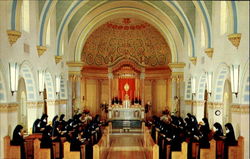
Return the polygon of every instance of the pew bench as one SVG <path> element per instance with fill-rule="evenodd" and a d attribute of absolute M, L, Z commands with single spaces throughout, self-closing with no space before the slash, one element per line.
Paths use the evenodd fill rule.
<path fill-rule="evenodd" d="M 244 137 L 240 136 L 238 138 L 238 145 L 236 146 L 229 146 L 228 149 L 229 147 L 228 154 L 228 159 L 237 159 L 235 158 L 240 159 L 244 159 Z"/>
<path fill-rule="evenodd" d="M 209 149 L 205 149 L 201 148 L 200 151 L 200 159 L 215 159 L 216 157 L 216 141 L 212 139 L 210 142 L 210 147 Z"/>
<path fill-rule="evenodd" d="M 48 148 L 40 148 L 40 143 L 42 142 L 38 139 L 35 139 L 34 142 L 34 159 L 50 159 L 51 157 L 51 150 Z"/>
<path fill-rule="evenodd" d="M 21 150 L 20 146 L 12 146 L 10 143 L 10 136 L 5 136 L 4 139 L 4 158 L 7 159 L 21 159 Z"/>
<path fill-rule="evenodd" d="M 80 151 L 70 151 L 70 143 L 69 142 L 65 142 L 64 141 L 63 146 L 64 159 L 80 159 Z"/>
<path fill-rule="evenodd" d="M 182 144 L 181 151 L 180 152 L 176 151 L 172 151 L 172 159 L 187 159 L 188 152 L 187 154 L 188 150 L 188 143 L 187 142 L 183 142 Z"/>

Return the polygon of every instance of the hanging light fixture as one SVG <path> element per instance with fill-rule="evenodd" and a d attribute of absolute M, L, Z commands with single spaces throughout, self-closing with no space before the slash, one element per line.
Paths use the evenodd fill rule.
<path fill-rule="evenodd" d="M 45 71 L 43 70 L 39 70 L 38 72 L 38 76 L 39 90 L 39 94 L 41 94 L 44 90 L 45 75 Z"/>
<path fill-rule="evenodd" d="M 196 95 L 195 94 L 196 92 L 196 81 L 195 77 L 191 77 L 191 88 L 192 94 Z"/>
<path fill-rule="evenodd" d="M 18 85 L 19 71 L 19 65 L 15 62 L 11 62 L 10 64 L 9 62 L 9 67 L 10 83 L 10 87 L 12 95 L 13 97 L 14 91 L 15 93 L 18 89 Z"/>
<path fill-rule="evenodd" d="M 234 93 L 237 99 L 238 92 L 239 80 L 239 65 L 231 65 L 230 73 L 231 75 L 232 91 L 233 95 Z"/>
<path fill-rule="evenodd" d="M 60 91 L 60 79 L 61 81 L 60 76 L 56 76 L 56 93 L 57 95 Z"/>
<path fill-rule="evenodd" d="M 212 89 L 212 77 L 213 73 L 211 72 L 206 72 L 206 79 L 207 87 L 207 91 L 211 97 Z"/>

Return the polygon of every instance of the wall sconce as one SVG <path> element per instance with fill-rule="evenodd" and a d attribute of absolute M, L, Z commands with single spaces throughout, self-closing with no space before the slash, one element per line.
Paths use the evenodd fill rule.
<path fill-rule="evenodd" d="M 59 94 L 60 90 L 60 76 L 56 76 L 56 94 Z"/>
<path fill-rule="evenodd" d="M 191 90 L 192 94 L 194 94 L 195 96 L 196 90 L 196 81 L 195 77 L 191 77 Z"/>
<path fill-rule="evenodd" d="M 207 87 L 207 91 L 211 97 L 212 89 L 212 77 L 213 73 L 211 72 L 206 72 L 206 79 Z"/>
<path fill-rule="evenodd" d="M 19 66 L 16 62 L 14 63 L 9 63 L 9 67 L 10 83 L 10 87 L 12 95 L 13 97 L 14 91 L 15 93 L 18 89 L 18 85 L 19 71 Z"/>
<path fill-rule="evenodd" d="M 233 95 L 234 93 L 237 99 L 238 92 L 239 80 L 239 65 L 231 65 L 230 73 L 231 75 L 232 91 Z"/>
<path fill-rule="evenodd" d="M 39 95 L 44 91 L 44 87 L 45 77 L 45 71 L 43 70 L 39 70 L 38 72 L 38 76 L 39 90 Z"/>

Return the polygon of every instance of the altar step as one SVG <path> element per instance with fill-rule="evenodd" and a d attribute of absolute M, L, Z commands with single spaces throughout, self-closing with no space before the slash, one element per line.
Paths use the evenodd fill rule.
<path fill-rule="evenodd" d="M 137 135 L 142 133 L 142 130 L 140 129 L 136 129 L 126 128 L 122 128 L 120 129 L 112 129 L 112 134 L 110 135 L 117 134 L 129 134 L 127 135 L 132 134 L 137 134 Z"/>

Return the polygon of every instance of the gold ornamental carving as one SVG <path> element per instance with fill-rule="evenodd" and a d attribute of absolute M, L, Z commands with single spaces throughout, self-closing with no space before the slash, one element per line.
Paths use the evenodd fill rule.
<path fill-rule="evenodd" d="M 55 61 L 57 65 L 62 59 L 62 56 L 55 56 Z"/>
<path fill-rule="evenodd" d="M 5 104 L 0 104 L 0 112 L 14 112 L 18 110 L 18 104 L 16 103 L 7 103 Z"/>
<path fill-rule="evenodd" d="M 8 37 L 10 45 L 12 46 L 21 36 L 21 32 L 14 30 L 7 30 Z"/>
<path fill-rule="evenodd" d="M 235 113 L 245 114 L 249 114 L 249 105 L 232 105 L 231 107 L 231 111 Z"/>
<path fill-rule="evenodd" d="M 181 63 L 169 63 L 168 65 L 171 69 L 174 68 L 184 68 L 186 64 L 183 62 L 179 62 Z"/>
<path fill-rule="evenodd" d="M 44 53 L 47 49 L 46 46 L 37 46 L 38 55 L 39 57 L 44 54 Z"/>
<path fill-rule="evenodd" d="M 241 37 L 241 33 L 236 33 L 228 35 L 228 39 L 237 49 L 240 43 Z"/>
<path fill-rule="evenodd" d="M 195 66 L 197 62 L 197 58 L 195 57 L 190 57 L 190 60 Z"/>
<path fill-rule="evenodd" d="M 207 48 L 206 50 L 205 48 L 205 53 L 206 53 L 208 57 L 212 58 L 214 50 L 213 48 Z"/>
<path fill-rule="evenodd" d="M 69 67 L 83 67 L 84 63 L 82 62 L 69 61 L 66 63 L 68 66 Z"/>
<path fill-rule="evenodd" d="M 180 81 L 183 81 L 184 77 L 184 73 L 182 72 L 172 72 L 171 75 L 171 79 L 174 81 L 178 81 L 176 80 Z"/>

